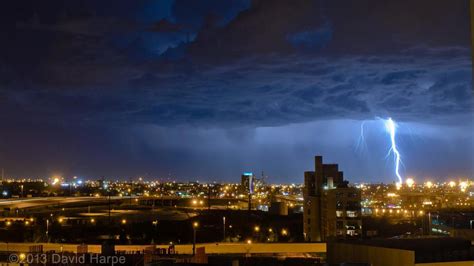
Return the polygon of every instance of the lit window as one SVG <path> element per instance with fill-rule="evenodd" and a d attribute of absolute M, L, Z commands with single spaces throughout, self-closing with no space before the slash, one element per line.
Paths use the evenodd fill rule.
<path fill-rule="evenodd" d="M 355 218 L 358 217 L 358 212 L 356 211 L 346 211 L 346 216 L 351 218 Z"/>

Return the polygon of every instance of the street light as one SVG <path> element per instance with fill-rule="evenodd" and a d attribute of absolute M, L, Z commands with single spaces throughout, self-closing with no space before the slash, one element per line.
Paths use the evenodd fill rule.
<path fill-rule="evenodd" d="M 152 240 L 154 244 L 155 241 L 154 240 L 157 233 L 157 230 L 158 220 L 154 220 L 152 223 L 154 226 L 154 232 Z"/>
<path fill-rule="evenodd" d="M 195 251 L 196 237 L 196 233 L 198 226 L 199 228 L 199 224 L 198 222 L 194 222 L 193 225 L 193 249 L 192 247 L 193 251 L 192 249 L 193 253 L 193 257 L 195 255 Z"/>
<path fill-rule="evenodd" d="M 226 237 L 226 218 L 227 217 L 223 216 L 223 241 L 225 241 Z"/>
<path fill-rule="evenodd" d="M 47 240 L 49 242 L 48 240 L 49 228 L 49 219 L 47 219 L 46 222 L 46 233 L 45 231 Z"/>
<path fill-rule="evenodd" d="M 255 232 L 259 232 L 260 231 L 260 227 L 259 226 L 255 226 L 254 229 Z"/>
<path fill-rule="evenodd" d="M 285 236 L 288 235 L 288 231 L 286 229 L 282 229 L 281 234 L 283 235 L 281 236 Z"/>

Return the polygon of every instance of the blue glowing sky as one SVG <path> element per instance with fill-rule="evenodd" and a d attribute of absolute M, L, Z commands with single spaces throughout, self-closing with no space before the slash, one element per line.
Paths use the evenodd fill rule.
<path fill-rule="evenodd" d="M 327 162 L 338 163 L 350 181 L 392 182 L 396 180 L 392 156 L 386 156 L 391 144 L 381 118 L 392 117 L 399 125 L 397 139 L 403 162 L 401 173 L 419 178 L 474 177 L 474 129 L 472 75 L 468 1 L 421 0 L 417 1 L 381 0 L 305 0 L 299 1 L 273 0 L 186 0 L 88 1 L 81 0 L 39 2 L 23 0 L 0 4 L 2 35 L 0 42 L 0 165 L 11 176 L 49 176 L 53 174 L 122 178 L 142 176 L 194 180 L 238 181 L 241 171 L 265 172 L 271 182 L 301 182 L 304 170 L 311 170 L 313 155 L 322 154 Z M 360 146 L 360 131 L 363 123 L 366 142 Z"/>

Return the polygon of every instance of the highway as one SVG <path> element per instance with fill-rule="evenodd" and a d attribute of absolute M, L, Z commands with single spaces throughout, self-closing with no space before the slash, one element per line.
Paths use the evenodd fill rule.
<path fill-rule="evenodd" d="M 0 201 L 0 208 L 10 208 L 11 210 L 16 209 L 22 209 L 52 205 L 64 204 L 68 204 L 87 203 L 85 202 L 93 203 L 105 202 L 109 199 L 106 197 L 36 197 L 34 198 L 9 199 Z M 111 200 L 128 199 L 129 197 L 123 198 L 125 197 L 111 197 Z"/>

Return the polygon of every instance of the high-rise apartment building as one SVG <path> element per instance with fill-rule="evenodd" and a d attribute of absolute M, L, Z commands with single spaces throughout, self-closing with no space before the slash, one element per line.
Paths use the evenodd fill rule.
<path fill-rule="evenodd" d="M 361 234 L 361 209 L 360 205 L 361 197 L 360 191 L 356 188 L 348 186 L 348 182 L 343 179 L 343 172 L 339 171 L 337 164 L 323 164 L 322 156 L 315 156 L 315 171 L 309 171 L 305 172 L 304 181 L 304 233 L 306 241 L 325 241 L 331 239 L 339 239 L 358 238 Z"/>

